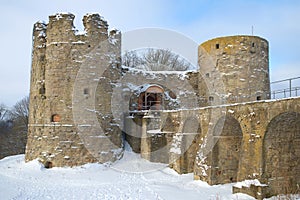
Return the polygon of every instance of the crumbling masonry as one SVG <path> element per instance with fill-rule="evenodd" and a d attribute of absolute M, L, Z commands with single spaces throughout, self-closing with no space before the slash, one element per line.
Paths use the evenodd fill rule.
<path fill-rule="evenodd" d="M 194 177 L 212 184 L 218 184 L 256 179 L 261 183 L 248 187 L 234 187 L 233 192 L 245 192 L 257 198 L 262 198 L 283 193 L 299 193 L 300 173 L 300 98 L 277 100 L 270 100 L 269 60 L 268 43 L 265 39 L 255 36 L 232 36 L 213 39 L 200 45 L 198 51 L 199 70 L 186 72 L 164 72 L 143 71 L 121 67 L 121 33 L 115 29 L 108 32 L 108 23 L 97 14 L 86 15 L 83 19 L 85 33 L 78 33 L 73 26 L 74 14 L 57 14 L 49 17 L 49 24 L 39 22 L 34 25 L 30 99 L 29 131 L 26 152 L 26 162 L 37 158 L 47 167 L 80 165 L 91 162 L 112 163 L 122 157 L 124 139 L 128 142 L 136 153 L 140 153 L 142 157 L 153 162 L 167 163 L 179 173 L 194 173 Z"/>

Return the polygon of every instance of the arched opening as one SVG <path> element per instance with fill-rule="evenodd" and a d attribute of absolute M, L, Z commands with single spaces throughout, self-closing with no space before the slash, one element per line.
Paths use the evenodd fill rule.
<path fill-rule="evenodd" d="M 157 85 L 150 85 L 147 87 L 143 87 L 138 99 L 138 110 L 160 110 L 163 108 L 164 92 L 163 88 Z"/>
<path fill-rule="evenodd" d="M 198 148 L 199 150 L 199 145 L 201 133 L 201 127 L 199 121 L 195 118 L 188 118 L 185 122 L 183 128 L 182 135 L 183 133 L 182 139 L 182 143 L 181 150 L 182 154 L 181 159 L 181 173 L 192 173 L 194 170 L 194 165 L 197 152 Z"/>
<path fill-rule="evenodd" d="M 53 167 L 53 163 L 49 161 L 47 161 L 46 163 L 45 161 L 44 167 L 47 169 L 49 169 Z"/>
<path fill-rule="evenodd" d="M 240 152 L 242 140 L 242 131 L 239 122 L 234 118 L 230 116 L 225 116 L 220 118 L 214 128 L 213 136 L 215 144 L 212 151 L 212 157 L 211 180 L 211 184 L 221 184 L 233 182 L 237 182 L 237 176 L 240 156 Z"/>
<path fill-rule="evenodd" d="M 263 153 L 264 169 L 263 178 L 265 178 L 266 182 L 269 186 L 271 195 L 277 194 L 281 194 L 294 193 L 299 192 L 300 174 L 300 114 L 295 112 L 285 112 L 273 118 L 269 124 L 267 128 L 263 143 Z"/>

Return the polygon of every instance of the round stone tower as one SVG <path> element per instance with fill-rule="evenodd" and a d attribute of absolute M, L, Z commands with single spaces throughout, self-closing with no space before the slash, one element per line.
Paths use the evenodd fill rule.
<path fill-rule="evenodd" d="M 270 99 L 269 59 L 268 41 L 262 38 L 255 36 L 227 36 L 213 39 L 205 42 L 200 45 L 198 51 L 199 56 L 200 74 L 204 79 L 209 90 L 207 100 L 213 105 L 227 103 L 232 103 Z"/>
<path fill-rule="evenodd" d="M 70 13 L 63 13 L 49 16 L 49 23 L 38 22 L 34 25 L 33 34 L 33 45 L 30 94 L 28 140 L 26 150 L 26 161 L 37 159 L 47 167 L 60 166 L 73 166 L 93 162 L 108 163 L 113 162 L 122 156 L 123 148 L 121 131 L 113 119 L 110 106 L 112 90 L 121 73 L 120 68 L 120 56 L 121 34 L 115 30 L 108 32 L 108 23 L 98 14 L 87 14 L 83 19 L 85 30 L 84 34 L 79 34 L 73 25 L 74 15 Z M 98 123 L 102 129 L 98 129 Z"/>

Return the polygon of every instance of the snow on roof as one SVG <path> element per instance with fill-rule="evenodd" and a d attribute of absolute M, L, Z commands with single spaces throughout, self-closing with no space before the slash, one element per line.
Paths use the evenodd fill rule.
<path fill-rule="evenodd" d="M 142 85 L 139 89 L 138 92 L 140 93 L 145 92 L 152 87 L 155 87 L 161 89 L 163 93 L 164 89 L 159 85 L 155 84 L 144 84 L 146 85 Z"/>

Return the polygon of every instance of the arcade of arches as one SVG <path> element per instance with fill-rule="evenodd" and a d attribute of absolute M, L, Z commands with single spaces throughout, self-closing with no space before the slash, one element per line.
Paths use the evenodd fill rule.
<path fill-rule="evenodd" d="M 278 194 L 285 193 L 299 193 L 300 176 L 300 98 L 272 101 L 267 101 L 253 102 L 215 107 L 208 107 L 200 109 L 168 111 L 160 110 L 158 115 L 142 117 L 144 127 L 140 130 L 143 134 L 147 134 L 147 146 L 142 147 L 144 155 L 149 154 L 147 159 L 157 162 L 166 162 L 175 161 L 169 165 L 179 173 L 188 173 L 193 172 L 195 179 L 199 179 L 207 182 L 210 184 L 221 184 L 246 180 L 247 179 L 258 179 L 261 183 L 269 186 L 265 188 L 261 188 L 261 197 L 267 197 Z M 210 151 L 201 158 L 202 148 L 210 137 L 215 141 L 214 145 L 208 148 Z M 174 152 L 170 151 L 173 145 L 179 148 L 177 160 L 171 159 Z M 136 132 L 136 129 L 130 129 L 127 131 Z M 209 120 L 214 117 L 214 121 Z M 177 137 L 177 141 L 173 139 Z"/>
<path fill-rule="evenodd" d="M 299 188 L 293 183 L 300 183 L 300 114 L 295 112 L 285 112 L 273 118 L 269 124 L 265 135 L 263 147 L 264 171 L 263 176 L 266 180 L 266 183 L 272 187 L 270 193 L 295 193 Z"/>

